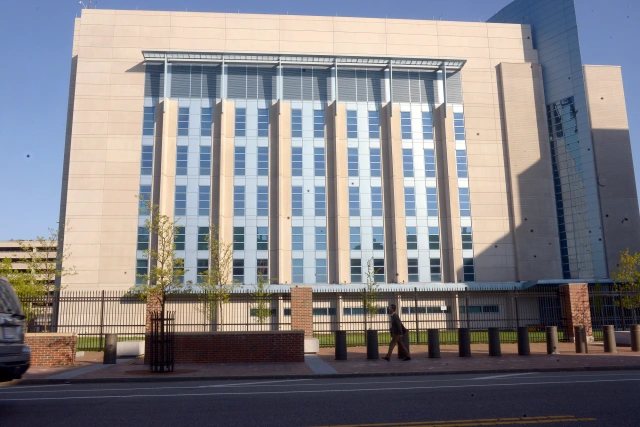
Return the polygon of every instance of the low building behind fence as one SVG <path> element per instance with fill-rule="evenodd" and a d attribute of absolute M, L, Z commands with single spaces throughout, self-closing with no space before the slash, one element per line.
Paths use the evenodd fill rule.
<path fill-rule="evenodd" d="M 333 347 L 335 330 L 347 330 L 347 341 L 350 346 L 365 345 L 365 330 L 378 329 L 380 345 L 389 343 L 389 318 L 385 311 L 390 304 L 395 304 L 413 344 L 427 344 L 427 329 L 440 329 L 441 344 L 457 344 L 457 328 L 471 328 L 473 343 L 487 343 L 487 328 L 496 327 L 500 329 L 502 343 L 517 342 L 517 326 L 528 326 L 531 342 L 545 342 L 545 326 L 557 326 L 559 341 L 571 341 L 574 325 L 587 325 L 597 341 L 602 339 L 602 325 L 612 324 L 619 330 L 628 330 L 631 324 L 637 323 L 639 310 L 635 303 L 640 300 L 640 292 L 617 292 L 609 286 L 591 286 L 587 294 L 586 285 L 562 285 L 558 286 L 536 286 L 525 289 L 467 289 L 461 286 L 433 288 L 402 286 L 384 286 L 374 295 L 356 286 L 313 286 L 312 307 L 312 335 L 320 340 L 320 347 Z M 120 341 L 144 339 L 146 329 L 147 305 L 144 297 L 120 291 L 61 291 L 56 295 L 32 297 L 22 295 L 21 300 L 28 318 L 28 332 L 47 332 L 74 333 L 78 335 L 78 350 L 99 351 L 103 349 L 105 333 L 117 333 Z M 238 331 L 266 331 L 291 330 L 292 318 L 290 286 L 272 286 L 269 296 L 256 298 L 251 287 L 240 287 L 231 294 L 228 302 L 220 303 L 212 294 L 190 293 L 166 296 L 165 310 L 175 312 L 175 332 Z M 375 308 L 367 314 L 365 299 Z M 582 286 L 584 293 L 575 293 L 576 286 Z"/>

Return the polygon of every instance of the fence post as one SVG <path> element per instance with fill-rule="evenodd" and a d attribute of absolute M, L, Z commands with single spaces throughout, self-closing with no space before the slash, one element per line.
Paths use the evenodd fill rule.
<path fill-rule="evenodd" d="M 106 351 L 106 344 L 104 332 L 104 310 L 105 296 L 105 292 L 103 289 L 101 292 L 101 304 L 100 325 L 100 345 L 101 349 L 105 349 Z M 107 362 L 110 363 L 112 362 Z"/>
<path fill-rule="evenodd" d="M 620 289 L 618 289 L 619 304 L 618 305 L 620 311 L 622 324 L 622 330 L 624 331 L 626 328 L 625 315 L 624 310 L 622 297 L 622 293 Z"/>
<path fill-rule="evenodd" d="M 365 347 L 367 344 L 367 332 L 366 334 L 367 328 L 367 300 L 367 293 L 366 288 L 364 288 L 363 293 L 363 303 L 364 323 L 364 333 Z"/>
<path fill-rule="evenodd" d="M 516 328 L 520 328 L 519 307 L 518 292 L 516 288 L 514 288 L 514 302 L 515 306 L 516 324 Z"/>
<path fill-rule="evenodd" d="M 471 330 L 470 329 L 470 319 L 469 300 L 469 293 L 468 288 L 465 292 L 465 309 L 466 317 L 467 329 Z"/>
<path fill-rule="evenodd" d="M 419 331 L 419 327 L 418 306 L 418 294 L 417 287 L 415 287 L 414 290 L 415 313 L 416 333 L 417 341 L 416 341 L 418 345 L 420 344 Z"/>

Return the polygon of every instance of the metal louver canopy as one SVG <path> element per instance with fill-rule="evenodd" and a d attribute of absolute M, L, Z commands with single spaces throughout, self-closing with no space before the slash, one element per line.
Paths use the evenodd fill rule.
<path fill-rule="evenodd" d="M 327 56 L 319 55 L 275 55 L 228 53 L 197 52 L 161 51 L 142 51 L 145 62 L 179 62 L 202 63 L 242 63 L 283 65 L 292 64 L 324 65 L 330 67 L 343 65 L 361 67 L 369 67 L 384 68 L 391 67 L 400 69 L 405 68 L 412 68 L 436 70 L 445 68 L 450 73 L 458 71 L 465 65 L 466 60 L 458 59 L 416 58 L 386 57 Z"/>

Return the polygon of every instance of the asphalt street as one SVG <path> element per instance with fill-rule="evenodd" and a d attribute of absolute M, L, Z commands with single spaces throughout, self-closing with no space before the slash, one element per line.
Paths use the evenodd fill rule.
<path fill-rule="evenodd" d="M 394 426 L 475 426 L 545 424 L 551 426 L 640 426 L 640 372 L 633 371 L 619 372 L 554 373 L 358 378 L 207 382 L 87 384 L 0 387 L 0 426 L 119 426 L 126 425 L 149 426 L 338 426 L 369 425 Z"/>

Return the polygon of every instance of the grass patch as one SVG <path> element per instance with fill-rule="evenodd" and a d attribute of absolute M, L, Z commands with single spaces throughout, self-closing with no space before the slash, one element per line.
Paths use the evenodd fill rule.
<path fill-rule="evenodd" d="M 458 334 L 457 330 L 440 330 L 440 345 L 458 345 Z M 347 332 L 347 346 L 352 347 L 365 346 L 365 332 Z M 320 347 L 335 347 L 335 336 L 333 332 L 327 333 L 314 333 L 314 337 L 319 340 Z M 419 334 L 414 331 L 409 331 L 410 343 L 414 345 L 418 344 L 423 345 L 428 344 L 428 331 L 422 331 Z M 488 331 L 471 331 L 471 344 L 488 344 Z M 517 343 L 517 331 L 500 331 L 500 339 L 501 343 Z M 546 334 L 542 331 L 529 331 L 529 338 L 531 343 L 541 343 L 546 342 Z M 391 339 L 390 332 L 378 332 L 378 341 L 380 345 L 388 345 Z M 558 331 L 558 341 L 564 341 L 564 331 Z"/>

